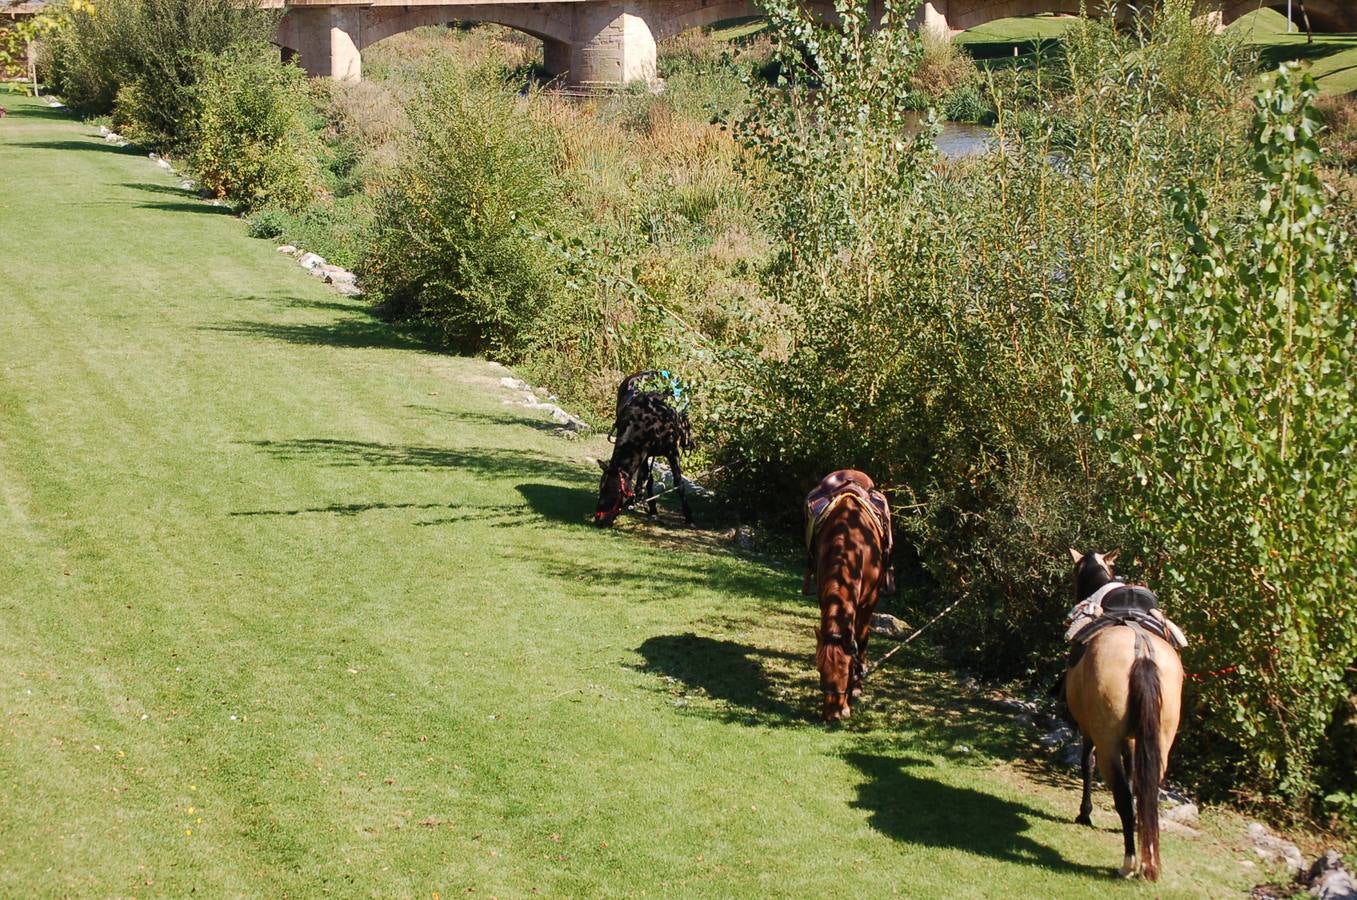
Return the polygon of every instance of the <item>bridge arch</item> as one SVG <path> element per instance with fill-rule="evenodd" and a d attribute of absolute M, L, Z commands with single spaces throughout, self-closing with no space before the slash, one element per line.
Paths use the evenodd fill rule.
<path fill-rule="evenodd" d="M 1336 32 L 1357 31 L 1357 5 L 1347 0 L 1305 0 L 1305 5 L 1312 27 L 1317 31 Z M 1225 25 L 1260 8 L 1259 0 L 1232 0 L 1224 5 L 1222 17 Z M 1283 0 L 1264 0 L 1261 6 L 1285 14 L 1287 5 Z M 1293 8 L 1295 15 L 1299 16 L 1299 3 L 1294 3 Z"/>
<path fill-rule="evenodd" d="M 371 7 L 358 44 L 360 51 L 388 37 L 420 27 L 431 25 L 444 25 L 452 21 L 460 21 L 502 25 L 546 42 L 568 42 L 573 36 L 572 21 L 558 12 L 554 15 L 550 14 L 551 4 L 513 4 L 391 7 Z"/>

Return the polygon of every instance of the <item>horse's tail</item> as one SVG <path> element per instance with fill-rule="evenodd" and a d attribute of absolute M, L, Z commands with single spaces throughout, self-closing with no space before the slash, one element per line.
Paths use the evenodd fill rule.
<path fill-rule="evenodd" d="M 690 451 L 694 446 L 691 424 L 689 417 L 686 410 L 681 410 L 676 412 L 678 431 L 678 447 L 684 451 Z"/>
<path fill-rule="evenodd" d="M 1142 864 L 1142 876 L 1151 882 L 1158 879 L 1160 864 L 1159 831 L 1159 791 L 1162 768 L 1162 750 L 1160 739 L 1162 692 L 1158 666 L 1151 656 L 1138 656 L 1130 671 L 1129 713 L 1131 721 L 1131 734 L 1135 739 L 1132 780 Z"/>

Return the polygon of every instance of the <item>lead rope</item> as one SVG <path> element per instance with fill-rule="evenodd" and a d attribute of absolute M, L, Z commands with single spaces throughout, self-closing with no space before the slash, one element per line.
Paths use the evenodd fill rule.
<path fill-rule="evenodd" d="M 651 496 L 634 502 L 637 504 L 647 504 L 653 501 L 657 500 L 661 497 L 678 489 L 682 480 L 686 480 L 695 485 L 702 487 L 695 479 L 689 478 L 675 479 L 674 485 Z M 702 474 L 704 479 L 709 477 L 725 469 L 727 466 L 719 466 Z"/>
<path fill-rule="evenodd" d="M 947 615 L 967 598 L 963 596 L 955 601 L 924 625 L 919 628 L 903 641 L 878 659 L 873 668 L 878 668 L 891 658 L 895 654 L 918 637 L 927 629 Z"/>

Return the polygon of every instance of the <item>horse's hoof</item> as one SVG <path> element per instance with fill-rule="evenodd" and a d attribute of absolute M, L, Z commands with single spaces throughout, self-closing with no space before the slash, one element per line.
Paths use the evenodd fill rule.
<path fill-rule="evenodd" d="M 1135 878 L 1139 871 L 1139 860 L 1134 856 L 1125 856 L 1123 864 L 1120 870 L 1120 877 L 1127 879 Z"/>
<path fill-rule="evenodd" d="M 1075 822 L 1077 824 L 1084 825 L 1090 827 L 1094 827 L 1089 814 L 1081 813 L 1076 817 Z"/>

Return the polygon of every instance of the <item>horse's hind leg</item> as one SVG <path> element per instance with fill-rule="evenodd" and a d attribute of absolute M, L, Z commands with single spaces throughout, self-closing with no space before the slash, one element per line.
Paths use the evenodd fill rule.
<path fill-rule="evenodd" d="M 1091 772 L 1092 757 L 1094 750 L 1094 741 L 1090 738 L 1084 736 L 1081 757 L 1081 771 L 1083 783 L 1083 790 L 1080 810 L 1075 822 L 1092 827 L 1091 814 L 1093 807 L 1091 796 L 1092 789 Z"/>
<path fill-rule="evenodd" d="M 675 449 L 667 455 L 673 478 L 673 483 L 678 492 L 685 523 L 690 526 L 694 524 L 692 513 L 687 500 L 677 450 Z"/>
<path fill-rule="evenodd" d="M 1112 788 L 1116 809 L 1120 817 L 1124 840 L 1124 860 L 1120 872 L 1122 877 L 1130 878 L 1137 874 L 1139 868 L 1135 849 L 1135 815 L 1132 791 L 1128 772 L 1123 764 L 1121 754 L 1115 751 L 1108 753 L 1098 752 L 1099 767 L 1105 779 Z"/>
<path fill-rule="evenodd" d="M 657 505 L 657 499 L 654 489 L 654 468 L 653 457 L 646 457 L 644 474 L 642 479 L 645 483 L 645 490 L 640 493 L 640 497 L 648 498 L 647 506 L 649 515 L 653 517 L 658 516 Z"/>

